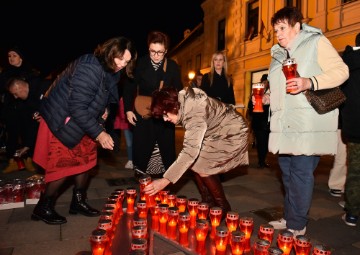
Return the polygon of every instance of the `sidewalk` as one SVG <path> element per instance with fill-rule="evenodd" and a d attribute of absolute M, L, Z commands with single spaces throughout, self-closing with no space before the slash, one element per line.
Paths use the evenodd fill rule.
<path fill-rule="evenodd" d="M 90 254 L 89 234 L 97 225 L 98 217 L 91 218 L 78 215 L 72 215 L 68 213 L 73 188 L 69 186 L 59 198 L 56 204 L 56 210 L 68 220 L 66 224 L 59 226 L 48 225 L 42 222 L 36 222 L 29 219 L 35 205 L 27 205 L 23 208 L 4 210 L 0 211 L 0 255 L 26 255 L 30 254 L 43 255 L 63 255 Z M 238 212 L 242 216 L 252 216 L 255 224 L 252 239 L 255 239 L 260 225 L 280 216 L 283 199 L 281 187 L 281 174 L 276 161 L 276 157 L 270 154 L 269 161 L 272 168 L 257 169 L 256 149 L 250 148 L 250 167 L 237 169 L 226 174 L 226 179 L 223 183 L 225 191 L 234 211 Z M 328 174 L 332 164 L 332 157 L 327 156 L 322 158 L 315 174 L 315 185 L 312 205 L 309 215 L 310 219 L 307 229 L 307 235 L 311 240 L 312 244 L 325 244 L 333 249 L 332 255 L 360 255 L 360 224 L 356 227 L 349 227 L 340 219 L 344 211 L 337 203 L 343 199 L 330 196 L 327 185 Z M 123 168 L 126 162 L 125 151 L 122 146 L 121 152 L 100 151 L 98 165 L 92 172 L 92 177 L 88 191 L 89 204 L 101 210 L 106 198 L 117 188 L 124 188 L 137 185 L 133 178 L 133 171 Z M 179 195 L 200 198 L 198 191 L 190 175 L 186 174 L 172 189 Z M 8 174 L 0 174 L 0 179 L 26 178 L 34 174 L 26 171 L 21 171 Z M 4 169 L 6 163 L 2 157 L 0 161 L 0 170 Z M 128 250 L 124 249 L 124 253 L 118 253 L 126 255 Z M 178 147 L 182 139 L 178 137 Z"/>

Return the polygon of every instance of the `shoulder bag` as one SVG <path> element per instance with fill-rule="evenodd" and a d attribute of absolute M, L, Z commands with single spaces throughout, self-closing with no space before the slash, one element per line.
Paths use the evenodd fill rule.
<path fill-rule="evenodd" d="M 333 88 L 313 91 L 308 89 L 305 93 L 305 95 L 307 99 L 310 104 L 315 110 L 316 112 L 320 114 L 324 114 L 333 110 L 337 108 L 343 103 L 345 102 L 346 98 L 345 94 L 342 91 L 339 87 L 335 87 Z"/>
<path fill-rule="evenodd" d="M 151 108 L 152 98 L 151 96 L 147 96 L 136 94 L 134 105 L 136 112 L 142 116 L 142 118 L 147 119 L 151 117 Z M 163 68 L 165 74 L 166 71 L 167 61 L 166 57 L 165 59 Z M 161 80 L 159 88 L 159 90 L 161 90 L 163 86 L 164 81 L 162 80 Z M 138 92 L 139 94 L 139 89 Z"/>

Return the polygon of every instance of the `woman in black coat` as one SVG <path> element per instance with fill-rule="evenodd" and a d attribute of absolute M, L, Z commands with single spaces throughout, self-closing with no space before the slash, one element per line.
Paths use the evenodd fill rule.
<path fill-rule="evenodd" d="M 167 35 L 161 32 L 155 31 L 148 34 L 148 40 L 149 53 L 138 60 L 134 75 L 134 79 L 128 80 L 125 84 L 123 97 L 125 113 L 129 122 L 134 125 L 133 134 L 133 159 L 134 169 L 138 172 L 146 172 L 154 177 L 163 172 L 172 164 L 176 157 L 175 144 L 175 127 L 171 123 L 167 123 L 160 119 L 148 118 L 144 118 L 133 108 L 134 100 L 138 88 L 138 94 L 141 95 L 151 96 L 154 91 L 159 89 L 160 81 L 164 80 L 164 87 L 173 87 L 180 91 L 183 87 L 181 81 L 181 77 L 179 68 L 175 61 L 165 57 L 169 46 L 169 39 Z M 164 63 L 166 59 L 166 71 L 164 71 Z"/>

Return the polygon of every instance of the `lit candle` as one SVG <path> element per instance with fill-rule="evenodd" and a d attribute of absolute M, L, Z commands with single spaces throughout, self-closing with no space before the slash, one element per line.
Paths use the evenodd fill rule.
<path fill-rule="evenodd" d="M 244 233 L 240 231 L 232 231 L 231 234 L 230 244 L 232 252 L 233 255 L 242 255 L 244 251 L 245 239 L 245 233 Z"/>
<path fill-rule="evenodd" d="M 254 244 L 253 250 L 253 254 L 256 255 L 268 255 L 268 249 L 270 246 L 270 242 L 267 240 L 262 239 L 258 239 Z"/>
<path fill-rule="evenodd" d="M 278 235 L 277 242 L 279 248 L 283 251 L 283 255 L 289 255 L 291 251 L 293 244 L 293 233 L 287 230 L 281 230 Z"/>
<path fill-rule="evenodd" d="M 138 238 L 142 238 L 146 239 L 147 237 L 147 227 L 145 226 L 134 226 L 132 229 L 132 237 L 133 239 Z"/>
<path fill-rule="evenodd" d="M 177 195 L 176 202 L 176 207 L 180 208 L 179 209 L 179 213 L 184 212 L 185 212 L 187 205 L 187 197 L 185 196 L 179 195 L 178 197 Z"/>
<path fill-rule="evenodd" d="M 216 229 L 215 241 L 216 253 L 218 255 L 224 255 L 227 247 L 228 239 L 229 232 L 227 227 L 223 226 L 217 226 Z"/>
<path fill-rule="evenodd" d="M 210 235 L 211 238 L 214 238 L 216 233 L 216 227 L 220 226 L 222 214 L 222 209 L 219 207 L 213 207 L 211 208 L 210 209 L 210 214 L 209 212 L 210 220 L 212 228 Z"/>
<path fill-rule="evenodd" d="M 168 204 L 168 202 L 167 197 L 170 192 L 169 190 L 163 190 L 159 191 L 159 192 L 161 204 Z"/>
<path fill-rule="evenodd" d="M 270 242 L 270 244 L 272 243 L 274 232 L 274 227 L 272 225 L 268 224 L 261 224 L 259 228 L 258 234 L 258 238 L 266 240 Z"/>
<path fill-rule="evenodd" d="M 160 204 L 159 207 L 159 231 L 161 235 L 167 236 L 167 227 L 168 213 L 169 205 L 167 204 Z"/>
<path fill-rule="evenodd" d="M 174 194 L 170 194 L 170 192 L 167 196 L 167 203 L 169 206 L 170 207 L 175 207 L 176 205 L 176 195 Z"/>
<path fill-rule="evenodd" d="M 111 244 L 111 241 L 114 237 L 113 232 L 114 234 L 113 224 L 112 226 L 112 221 L 109 219 L 100 219 L 98 222 L 98 227 L 99 229 L 103 229 L 105 230 L 107 235 L 109 239 L 109 243 Z"/>
<path fill-rule="evenodd" d="M 134 238 L 136 239 L 132 239 L 131 244 L 131 250 L 134 251 L 140 250 L 142 251 L 146 251 L 147 249 L 147 239 L 141 238 Z"/>
<path fill-rule="evenodd" d="M 159 204 L 157 203 L 154 207 L 150 207 L 151 219 L 151 229 L 157 231 L 159 230 Z"/>
<path fill-rule="evenodd" d="M 188 232 L 190 225 L 190 215 L 187 211 L 179 213 L 178 223 L 179 233 L 179 243 L 184 246 L 188 246 L 189 245 L 188 236 Z"/>
<path fill-rule="evenodd" d="M 147 218 L 147 214 L 148 210 L 147 204 L 145 200 L 139 200 L 137 203 L 137 211 L 139 218 L 143 218 L 145 219 Z"/>
<path fill-rule="evenodd" d="M 91 235 L 90 238 L 90 242 L 92 250 L 92 255 L 103 255 L 106 248 L 108 244 L 108 237 L 105 230 L 103 229 L 95 229 L 97 230 L 93 230 Z"/>
<path fill-rule="evenodd" d="M 310 255 L 310 253 L 312 246 L 309 238 L 304 235 L 297 235 L 295 241 L 295 251 L 296 255 Z"/>
<path fill-rule="evenodd" d="M 331 248 L 325 245 L 321 244 L 318 244 L 314 246 L 313 253 L 312 255 L 331 255 Z"/>
<path fill-rule="evenodd" d="M 126 189 L 126 193 L 127 209 L 127 213 L 130 214 L 134 213 L 135 212 L 134 207 L 135 200 L 137 195 L 137 192 L 135 188 L 131 187 Z"/>
<path fill-rule="evenodd" d="M 168 212 L 167 231 L 167 235 L 169 239 L 175 240 L 177 235 L 177 225 L 179 213 L 179 209 L 176 207 L 169 207 Z"/>
<path fill-rule="evenodd" d="M 197 241 L 196 246 L 196 250 L 199 254 L 200 253 L 205 249 L 205 242 L 208 232 L 209 228 L 209 224 L 207 220 L 201 219 L 197 219 L 199 220 L 196 220 L 195 233 L 196 241 Z"/>
<path fill-rule="evenodd" d="M 247 252 L 251 250 L 251 246 L 250 242 L 251 234 L 252 234 L 254 225 L 253 218 L 249 217 L 243 217 L 238 221 L 240 221 L 239 226 L 240 226 L 240 230 L 245 233 L 245 243 L 244 252 Z"/>
<path fill-rule="evenodd" d="M 196 220 L 198 209 L 198 204 L 201 202 L 196 198 L 189 198 L 188 201 L 187 205 L 188 211 L 190 215 L 190 228 L 194 228 L 196 224 Z"/>
<path fill-rule="evenodd" d="M 156 205 L 155 197 L 154 195 L 150 196 L 150 195 L 144 193 L 143 191 L 146 186 L 152 183 L 152 179 L 151 176 L 147 175 L 145 175 L 140 178 L 139 177 L 140 187 L 140 193 L 142 194 L 141 199 L 146 201 L 147 206 L 148 208 L 152 207 Z"/>
<path fill-rule="evenodd" d="M 233 211 L 228 211 L 226 217 L 226 224 L 229 230 L 229 232 L 235 231 L 237 228 L 239 220 L 239 215 L 238 213 Z"/>
<path fill-rule="evenodd" d="M 209 204 L 205 202 L 200 202 L 198 205 L 197 210 L 198 208 L 198 216 L 197 214 L 198 219 L 202 219 L 206 220 L 208 216 L 209 212 Z"/>

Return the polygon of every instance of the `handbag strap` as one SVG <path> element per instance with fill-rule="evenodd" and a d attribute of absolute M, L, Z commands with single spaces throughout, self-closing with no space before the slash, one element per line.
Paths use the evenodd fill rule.
<path fill-rule="evenodd" d="M 166 73 L 167 63 L 167 59 L 166 57 L 164 63 L 163 67 L 164 75 Z M 164 80 L 161 80 L 160 83 L 159 90 L 161 90 L 163 88 Z"/>

